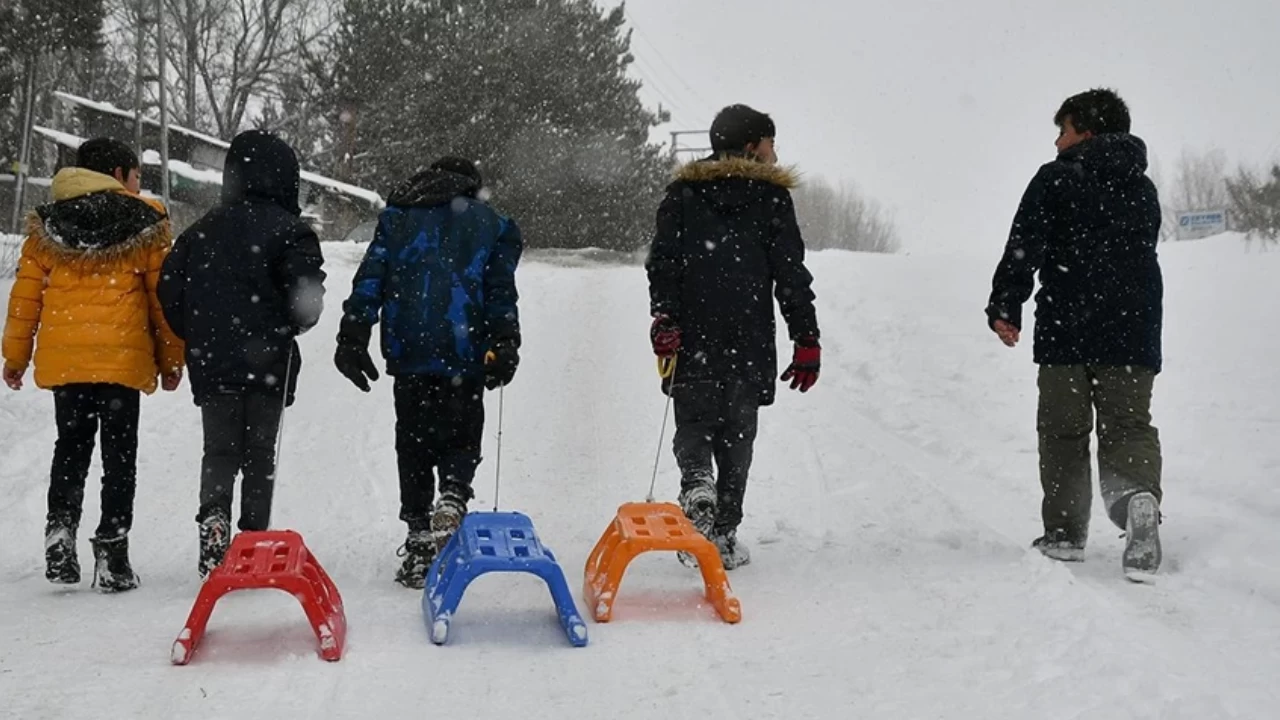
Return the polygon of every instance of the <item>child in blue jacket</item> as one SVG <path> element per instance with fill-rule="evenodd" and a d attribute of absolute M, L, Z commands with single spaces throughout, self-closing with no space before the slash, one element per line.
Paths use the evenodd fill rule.
<path fill-rule="evenodd" d="M 520 332 L 514 274 L 524 246 L 517 225 L 478 199 L 482 178 L 470 160 L 445 157 L 402 184 L 390 196 L 372 242 L 353 281 L 353 291 L 345 303 L 334 361 L 339 371 L 365 392 L 379 375 L 367 350 L 373 324 L 381 321 L 381 347 L 388 374 L 394 377 L 396 444 L 401 500 L 400 519 L 408 525 L 403 561 L 395 580 L 409 588 L 422 588 L 431 562 L 459 525 L 473 495 L 472 482 L 479 462 L 484 421 L 483 393 L 510 383 L 519 363 Z M 440 495 L 432 508 L 437 473 Z"/>

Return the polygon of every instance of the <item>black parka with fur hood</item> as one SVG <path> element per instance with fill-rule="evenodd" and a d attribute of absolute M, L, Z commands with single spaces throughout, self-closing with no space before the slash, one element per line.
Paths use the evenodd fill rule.
<path fill-rule="evenodd" d="M 678 359 L 676 383 L 744 381 L 759 390 L 761 406 L 774 402 L 778 370 L 774 302 L 776 298 L 792 340 L 819 337 L 811 275 L 804 264 L 805 251 L 790 191 L 797 183 L 791 170 L 738 155 L 723 154 L 688 164 L 678 172 L 658 210 L 656 231 L 646 265 L 650 285 L 651 313 L 672 316 L 682 329 L 682 347 Z"/>

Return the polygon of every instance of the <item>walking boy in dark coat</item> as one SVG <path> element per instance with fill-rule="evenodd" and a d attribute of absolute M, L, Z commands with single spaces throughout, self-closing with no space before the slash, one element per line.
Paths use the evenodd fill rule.
<path fill-rule="evenodd" d="M 431 562 L 458 527 L 474 494 L 471 484 L 480 459 L 484 415 L 483 392 L 510 384 L 518 365 L 521 340 L 514 275 L 523 249 L 519 227 L 478 198 L 482 178 L 470 160 L 444 157 L 397 188 L 389 198 L 344 307 L 334 364 L 358 387 L 367 392 L 379 375 L 367 350 L 373 325 L 381 320 L 381 351 L 394 382 L 397 456 L 401 499 L 400 518 L 409 528 L 396 581 L 410 588 L 422 588 Z M 440 496 L 433 509 L 432 505 L 438 471 Z"/>
<path fill-rule="evenodd" d="M 1044 534 L 1032 544 L 1049 557 L 1070 561 L 1082 560 L 1088 533 L 1092 492 L 1089 440 L 1096 408 L 1101 492 L 1109 518 L 1127 533 L 1122 566 L 1130 579 L 1141 580 L 1156 572 L 1162 559 L 1158 531 L 1161 497 L 1161 450 L 1157 430 L 1151 424 L 1150 406 L 1154 380 L 1161 368 L 1162 280 L 1156 251 L 1162 215 L 1156 189 L 1147 175 L 1146 144 L 1131 133 L 1127 104 L 1112 91 L 1099 89 L 1073 96 L 1065 101 L 1053 119 L 1060 130 L 1057 159 L 1041 167 L 1024 194 L 1002 259 L 996 271 L 987 312 L 989 325 L 1006 345 L 1013 348 L 1020 338 L 1023 305 L 1031 296 L 1037 271 L 1041 287 L 1036 296 L 1034 359 L 1040 365 L 1038 427 Z"/>
<path fill-rule="evenodd" d="M 182 234 L 165 263 L 159 290 L 165 316 L 173 330 L 186 341 L 186 353 L 195 403 L 201 407 L 204 435 L 200 504 L 196 519 L 200 526 L 200 575 L 205 576 L 222 561 L 229 542 L 233 489 L 237 474 L 242 472 L 240 531 L 269 529 L 275 474 L 275 446 L 284 405 L 293 403 L 302 358 L 295 338 L 318 323 L 323 303 L 323 259 L 316 233 L 299 216 L 300 169 L 295 153 L 283 140 L 262 131 L 248 131 L 235 137 L 226 156 L 221 203 Z"/>
<path fill-rule="evenodd" d="M 790 191 L 797 183 L 792 173 L 776 165 L 774 122 L 766 115 L 742 104 L 723 108 L 710 128 L 714 155 L 682 167 L 660 206 L 647 265 L 652 313 L 651 342 L 658 357 L 679 356 L 673 376 L 663 383 L 673 400 L 676 424 L 674 451 L 682 476 L 679 502 L 698 531 L 718 545 L 727 570 L 749 563 L 749 552 L 737 537 L 757 426 L 758 407 L 774 403 L 777 366 L 773 297 L 778 301 L 794 346 L 793 362 L 780 378 L 805 393 L 817 382 L 820 366 L 820 347 L 811 276 L 804 264 L 805 251 Z"/>

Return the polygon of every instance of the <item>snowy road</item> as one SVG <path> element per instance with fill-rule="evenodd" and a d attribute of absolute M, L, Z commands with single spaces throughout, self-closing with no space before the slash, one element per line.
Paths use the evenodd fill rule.
<path fill-rule="evenodd" d="M 416 595 L 391 582 L 400 542 L 390 383 L 385 377 L 367 397 L 350 386 L 330 365 L 339 304 L 349 289 L 354 247 L 328 247 L 329 293 L 322 327 L 305 337 L 300 400 L 289 413 L 274 524 L 301 531 L 344 593 L 351 630 L 347 655 L 339 664 L 322 663 L 297 602 L 283 593 L 240 594 L 220 603 L 193 665 L 170 667 L 167 654 L 198 590 L 194 521 L 200 447 L 198 414 L 186 391 L 144 400 L 137 518 L 131 542 L 142 589 L 119 597 L 98 596 L 84 584 L 69 591 L 44 582 L 41 546 L 46 480 L 53 437 L 51 396 L 31 389 L 0 398 L 0 716 L 17 718 L 347 718 L 416 716 L 690 718 L 1272 718 L 1280 693 L 1280 483 L 1280 383 L 1275 382 L 1274 290 L 1280 255 L 1249 255 L 1232 239 L 1167 247 L 1167 367 L 1157 384 L 1155 415 L 1166 450 L 1166 567 L 1157 586 L 1128 585 L 1118 571 L 1122 542 L 1097 509 L 1087 562 L 1067 569 L 1026 549 L 1038 530 L 1033 367 L 1029 348 L 1005 351 L 982 325 L 991 258 L 815 255 L 825 350 L 823 380 L 807 397 L 786 393 L 763 416 L 742 536 L 753 546 L 753 564 L 730 575 L 745 612 L 741 625 L 725 626 L 701 600 L 698 577 L 667 556 L 644 556 L 628 572 L 610 625 L 591 624 L 587 649 L 569 648 L 538 580 L 510 576 L 482 578 L 467 591 L 447 648 L 428 643 Z M 518 273 L 526 334 L 521 372 L 507 394 L 501 507 L 529 513 L 577 590 L 587 554 L 619 504 L 646 494 L 663 406 L 647 344 L 645 277 L 636 267 L 566 267 L 529 260 Z M 490 420 L 474 508 L 491 507 L 497 396 L 488 397 Z M 675 498 L 675 465 L 664 446 L 658 495 Z M 97 519 L 96 493 L 88 492 L 85 527 Z M 81 538 L 81 561 L 91 566 L 87 537 Z"/>

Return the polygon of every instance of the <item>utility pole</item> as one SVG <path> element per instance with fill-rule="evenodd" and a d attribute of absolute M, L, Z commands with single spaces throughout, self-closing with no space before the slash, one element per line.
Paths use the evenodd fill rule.
<path fill-rule="evenodd" d="M 23 130 L 15 185 L 12 230 L 15 234 L 21 233 L 22 226 L 26 179 L 30 161 L 31 137 L 34 120 L 34 98 L 36 87 L 36 77 L 38 70 L 38 57 L 31 56 L 26 59 L 26 79 Z"/>
<path fill-rule="evenodd" d="M 167 212 L 170 202 L 169 144 L 169 125 L 168 118 L 165 55 L 165 37 L 163 13 L 163 0 L 155 0 L 156 18 L 157 58 L 160 114 L 161 122 L 160 147 L 162 186 L 162 200 Z"/>
<path fill-rule="evenodd" d="M 134 149 L 140 160 L 144 152 L 143 141 L 143 99 L 145 76 L 144 68 L 145 36 L 145 27 L 147 23 L 143 0 L 137 0 L 136 10 L 137 14 L 135 60 L 135 87 L 134 102 L 135 122 Z"/>
<path fill-rule="evenodd" d="M 679 147 L 679 137 L 685 135 L 709 135 L 709 130 L 678 130 L 676 131 L 671 131 L 671 139 L 670 156 L 673 162 L 677 162 L 679 158 L 677 153 L 684 152 L 696 152 L 698 153 L 711 152 L 713 148 L 707 147 L 695 147 L 683 148 Z"/>

